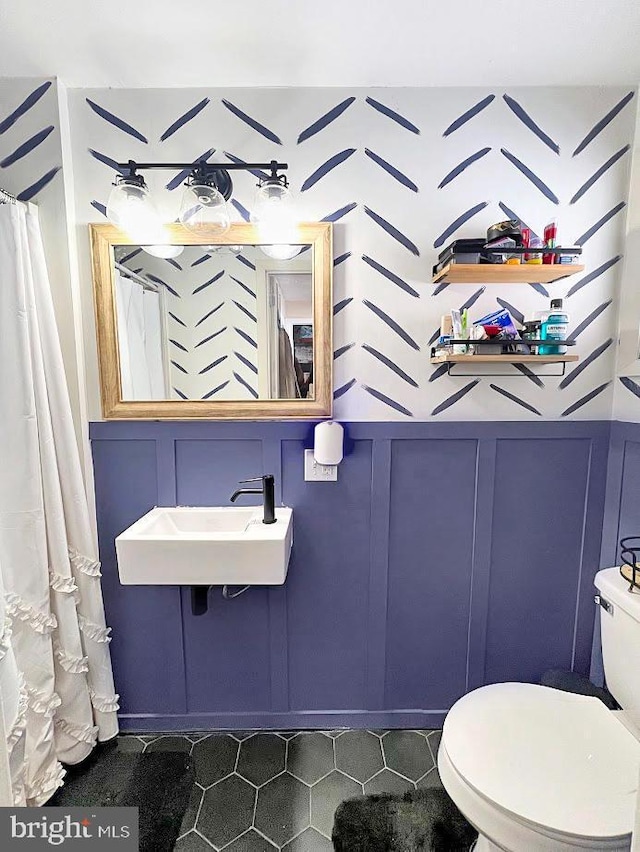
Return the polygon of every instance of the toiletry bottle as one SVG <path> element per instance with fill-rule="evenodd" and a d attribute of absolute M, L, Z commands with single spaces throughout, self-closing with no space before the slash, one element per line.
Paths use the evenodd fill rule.
<path fill-rule="evenodd" d="M 539 265 L 542 264 L 542 252 L 534 252 L 532 251 L 527 254 L 526 259 L 527 264 Z M 529 249 L 542 249 L 542 240 L 536 235 L 531 234 L 529 245 Z"/>
<path fill-rule="evenodd" d="M 544 246 L 548 248 L 555 248 L 557 245 L 557 221 L 553 218 L 546 226 L 544 230 Z M 555 264 L 555 255 L 553 254 L 547 253 L 543 255 L 543 264 Z"/>
<path fill-rule="evenodd" d="M 552 341 L 561 341 L 567 339 L 569 316 L 563 308 L 563 299 L 555 299 L 551 301 L 551 308 L 549 313 L 542 323 L 541 330 L 541 339 Z M 543 355 L 557 355 L 565 354 L 568 349 L 564 345 L 539 345 L 538 354 Z"/>

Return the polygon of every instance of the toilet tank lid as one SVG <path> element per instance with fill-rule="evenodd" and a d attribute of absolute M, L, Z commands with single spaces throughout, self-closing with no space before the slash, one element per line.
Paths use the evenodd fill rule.
<path fill-rule="evenodd" d="M 608 601 L 617 606 L 640 623 L 640 588 L 629 592 L 630 584 L 621 576 L 618 566 L 599 571 L 594 580 L 594 584 L 603 597 Z"/>

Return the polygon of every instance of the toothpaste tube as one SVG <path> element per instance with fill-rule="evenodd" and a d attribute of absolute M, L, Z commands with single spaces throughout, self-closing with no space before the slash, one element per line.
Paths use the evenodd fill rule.
<path fill-rule="evenodd" d="M 453 339 L 461 339 L 464 337 L 463 330 L 463 324 L 461 312 L 458 310 L 451 310 L 452 334 Z M 467 346 L 464 344 L 453 344 L 453 354 L 464 354 L 467 350 Z"/>

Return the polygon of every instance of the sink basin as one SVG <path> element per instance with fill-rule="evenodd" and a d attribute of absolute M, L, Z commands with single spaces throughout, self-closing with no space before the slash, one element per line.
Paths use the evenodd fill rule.
<path fill-rule="evenodd" d="M 268 525 L 262 522 L 263 511 L 261 507 L 185 507 L 153 508 L 115 539 L 120 582 L 126 585 L 279 585 L 285 583 L 293 538 L 291 508 L 276 507 L 276 522 Z"/>

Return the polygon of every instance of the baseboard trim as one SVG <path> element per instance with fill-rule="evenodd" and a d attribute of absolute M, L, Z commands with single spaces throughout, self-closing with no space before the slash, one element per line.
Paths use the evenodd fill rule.
<path fill-rule="evenodd" d="M 271 712 L 223 713 L 156 714 L 119 714 L 121 732 L 134 733 L 224 730 L 303 730 L 310 729 L 329 730 L 339 728 L 372 729 L 402 728 L 415 729 L 441 729 L 447 710 L 426 711 L 416 710 L 372 711 L 338 711 L 307 711 L 275 713 Z"/>

